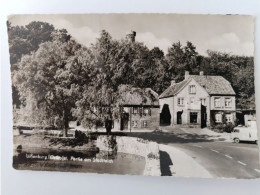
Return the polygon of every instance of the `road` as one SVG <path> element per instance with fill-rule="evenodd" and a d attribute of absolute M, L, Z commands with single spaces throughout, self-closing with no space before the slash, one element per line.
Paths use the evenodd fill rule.
<path fill-rule="evenodd" d="M 258 146 L 253 143 L 241 143 L 237 144 L 230 141 L 224 141 L 216 136 L 195 134 L 196 133 L 188 133 L 186 129 L 175 128 L 161 133 L 134 133 L 130 135 L 154 141 L 158 143 L 169 145 L 181 150 L 193 158 L 196 162 L 202 166 L 214 177 L 237 178 L 256 178 L 260 177 L 259 153 Z"/>
<path fill-rule="evenodd" d="M 223 142 L 203 142 L 194 144 L 193 143 L 179 144 L 168 144 L 174 146 L 183 151 L 190 156 L 207 170 L 214 177 L 240 178 L 255 178 L 260 177 L 260 172 L 258 154 L 258 149 L 256 144 L 239 144 Z"/>

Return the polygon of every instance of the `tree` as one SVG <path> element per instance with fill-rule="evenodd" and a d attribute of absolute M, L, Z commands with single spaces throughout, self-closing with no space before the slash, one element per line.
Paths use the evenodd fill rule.
<path fill-rule="evenodd" d="M 155 70 L 157 64 L 155 62 L 157 58 L 163 58 L 163 53 L 158 49 L 152 51 L 156 56 L 153 62 L 149 57 L 150 53 L 149 49 L 142 44 L 137 42 L 131 42 L 124 40 L 119 41 L 113 40 L 109 33 L 105 31 L 102 31 L 100 36 L 95 44 L 90 48 L 91 52 L 91 58 L 86 59 L 91 66 L 92 70 L 89 72 L 93 73 L 90 80 L 86 81 L 87 84 L 83 86 L 80 90 L 82 94 L 76 103 L 76 107 L 73 112 L 74 116 L 78 118 L 85 126 L 91 128 L 98 123 L 104 124 L 107 132 L 110 133 L 113 121 L 121 117 L 122 112 L 123 100 L 121 94 L 130 89 L 127 87 L 122 87 L 122 84 L 127 84 L 127 86 L 131 85 L 137 87 L 146 87 L 150 86 L 156 81 L 155 74 L 152 74 Z"/>
<path fill-rule="evenodd" d="M 236 101 L 237 99 L 237 107 L 244 109 L 255 108 L 254 95 L 255 97 L 254 80 L 254 64 L 253 57 L 239 56 L 221 52 L 212 51 L 208 51 L 209 59 L 209 68 L 206 68 L 207 72 L 212 75 L 218 75 L 222 76 L 228 80 L 231 84 L 235 91 L 237 96 Z"/>
<path fill-rule="evenodd" d="M 40 44 L 52 40 L 51 33 L 53 33 L 55 29 L 54 28 L 51 24 L 43 22 L 38 22 L 34 21 L 25 26 L 12 26 L 10 22 L 7 22 L 8 33 L 9 47 L 10 59 L 11 67 L 11 71 L 19 70 L 19 66 L 18 65 L 21 60 L 22 56 L 30 53 L 36 51 L 39 47 Z M 21 103 L 19 99 L 19 95 L 17 89 L 12 84 L 12 90 L 13 104 L 17 106 L 15 107 L 20 107 Z"/>
<path fill-rule="evenodd" d="M 119 108 L 117 99 L 118 95 L 117 86 L 113 81 L 114 71 L 116 67 L 114 63 L 116 59 L 115 56 L 117 52 L 118 41 L 113 41 L 111 36 L 107 32 L 103 30 L 100 36 L 90 50 L 92 52 L 88 55 L 88 58 L 80 62 L 82 65 L 86 60 L 88 64 L 88 69 L 82 70 L 89 75 L 91 74 L 90 79 L 87 80 L 84 85 L 78 88 L 81 93 L 76 103 L 76 107 L 73 111 L 73 115 L 85 125 L 91 128 L 94 125 L 99 121 L 105 124 L 106 129 L 109 134 L 111 132 L 113 119 L 117 118 L 119 114 Z M 79 54 L 78 58 L 81 56 Z"/>
<path fill-rule="evenodd" d="M 81 45 L 78 44 L 70 38 L 66 31 L 63 30 L 52 33 L 53 41 L 42 43 L 37 51 L 30 54 L 32 55 L 26 55 L 22 57 L 21 62 L 19 62 L 19 70 L 14 72 L 14 85 L 18 90 L 20 95 L 20 99 L 26 108 L 29 106 L 28 102 L 34 102 L 33 107 L 26 110 L 28 115 L 34 118 L 36 117 L 36 122 L 43 125 L 47 123 L 53 123 L 54 119 L 56 116 L 60 118 L 62 122 L 62 129 L 64 129 L 65 136 L 67 136 L 68 126 L 69 121 L 72 117 L 71 110 L 75 103 L 74 100 L 75 93 L 74 84 L 70 78 L 71 70 L 68 64 L 70 56 L 74 56 L 76 51 L 80 49 Z M 35 116 L 35 111 L 41 113 L 40 117 Z"/>

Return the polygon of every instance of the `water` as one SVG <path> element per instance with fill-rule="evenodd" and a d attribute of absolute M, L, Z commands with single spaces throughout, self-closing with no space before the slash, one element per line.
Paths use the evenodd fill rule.
<path fill-rule="evenodd" d="M 145 165 L 145 158 L 140 156 L 136 155 L 121 153 L 111 153 L 104 151 L 97 152 L 77 151 L 58 150 L 44 149 L 38 149 L 24 149 L 20 151 L 15 150 L 13 158 L 13 168 L 21 170 L 31 170 L 54 171 L 84 172 L 97 173 L 123 174 L 138 175 L 142 175 Z"/>

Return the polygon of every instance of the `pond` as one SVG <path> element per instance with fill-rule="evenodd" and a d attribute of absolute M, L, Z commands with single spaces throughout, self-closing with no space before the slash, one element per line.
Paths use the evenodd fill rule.
<path fill-rule="evenodd" d="M 50 149 L 34 148 L 29 149 L 27 148 L 20 151 L 14 150 L 13 163 L 13 168 L 21 170 L 30 170 L 53 171 L 58 171 L 81 172 L 98 173 L 119 174 L 142 175 L 144 170 L 145 164 L 145 158 L 137 155 L 122 153 L 111 153 L 104 151 L 97 152 L 79 151 L 55 150 Z"/>

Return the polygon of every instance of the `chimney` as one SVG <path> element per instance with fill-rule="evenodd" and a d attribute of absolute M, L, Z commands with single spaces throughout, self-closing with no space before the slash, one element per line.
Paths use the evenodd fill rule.
<path fill-rule="evenodd" d="M 185 79 L 186 81 L 189 77 L 189 71 L 185 71 Z"/>
<path fill-rule="evenodd" d="M 201 70 L 199 74 L 201 75 L 199 76 L 204 76 L 204 72 L 202 71 Z"/>
<path fill-rule="evenodd" d="M 171 86 L 174 86 L 176 84 L 175 80 L 172 80 L 171 82 Z"/>
<path fill-rule="evenodd" d="M 127 38 L 129 42 L 133 42 L 131 43 L 135 42 L 136 32 L 135 31 L 131 31 L 131 33 L 126 35 L 126 39 Z"/>

